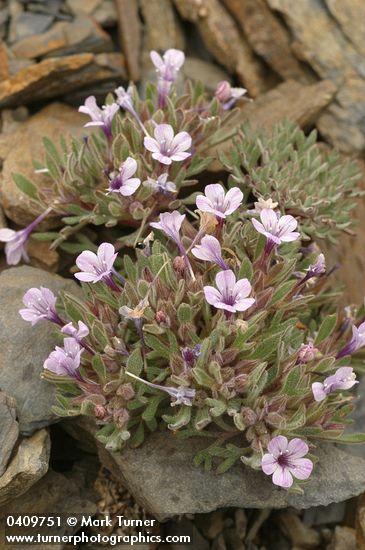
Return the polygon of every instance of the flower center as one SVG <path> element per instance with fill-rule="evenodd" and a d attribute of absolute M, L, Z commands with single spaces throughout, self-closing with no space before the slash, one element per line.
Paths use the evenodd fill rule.
<path fill-rule="evenodd" d="M 277 459 L 278 464 L 282 467 L 289 467 L 290 465 L 290 456 L 288 451 L 286 450 L 285 452 L 281 452 L 278 458 Z"/>

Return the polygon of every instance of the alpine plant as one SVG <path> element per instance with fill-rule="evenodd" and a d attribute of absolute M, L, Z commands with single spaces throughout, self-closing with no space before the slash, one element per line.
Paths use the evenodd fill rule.
<path fill-rule="evenodd" d="M 59 332 L 58 345 L 44 361 L 43 377 L 56 385 L 57 405 L 54 410 L 59 416 L 89 415 L 98 426 L 97 438 L 110 450 L 119 451 L 126 445 L 139 446 L 157 430 L 165 430 L 182 438 L 201 437 L 207 444 L 195 457 L 196 465 L 215 466 L 221 474 L 237 462 L 262 471 L 262 475 L 283 489 L 300 490 L 300 484 L 310 479 L 316 462 L 316 447 L 319 442 L 358 442 L 364 439 L 361 434 L 344 434 L 352 406 L 352 391 L 357 383 L 354 367 L 358 364 L 357 355 L 365 345 L 364 308 L 359 309 L 356 316 L 336 311 L 337 297 L 326 289 L 330 270 L 323 254 L 315 246 L 303 247 L 301 226 L 295 216 L 283 213 L 273 199 L 249 213 L 240 188 L 213 183 L 197 195 L 191 207 L 162 212 L 155 221 L 148 221 L 147 235 L 138 247 L 123 255 L 111 243 L 103 242 L 93 250 L 84 251 L 77 257 L 75 277 L 83 288 L 83 298 L 62 292 L 57 298 L 46 288 L 28 290 L 24 297 L 23 319 L 33 324 L 51 322 Z M 171 162 L 184 162 L 195 148 L 186 137 L 158 125 L 146 143 L 162 169 Z M 116 175 L 121 189 L 137 187 L 133 163 L 129 161 Z M 169 82 L 159 60 L 156 56 L 160 77 L 159 92 L 165 95 Z M 109 114 L 94 112 L 95 123 L 107 123 Z M 169 96 L 163 95 L 158 104 L 169 104 Z"/>

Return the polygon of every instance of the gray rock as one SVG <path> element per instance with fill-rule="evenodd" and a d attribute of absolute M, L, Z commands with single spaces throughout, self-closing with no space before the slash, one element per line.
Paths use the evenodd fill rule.
<path fill-rule="evenodd" d="M 50 438 L 47 430 L 43 429 L 35 433 L 29 438 L 24 438 L 21 442 L 14 457 L 11 461 L 6 471 L 0 478 L 0 506 L 4 505 L 16 497 L 21 496 L 47 472 L 50 452 Z"/>
<path fill-rule="evenodd" d="M 54 389 L 51 384 L 40 378 L 44 361 L 55 346 L 53 328 L 50 323 L 41 321 L 33 327 L 28 323 L 22 320 L 18 312 L 22 305 L 22 297 L 29 288 L 43 286 L 50 288 L 55 294 L 61 290 L 76 291 L 78 286 L 74 282 L 32 267 L 25 266 L 10 269 L 3 271 L 0 276 L 0 347 L 1 351 L 0 360 L 0 388 L 16 400 L 20 432 L 27 435 L 40 428 L 49 424 L 54 421 L 55 417 L 51 410 L 54 400 Z"/>
<path fill-rule="evenodd" d="M 99 456 L 102 463 L 116 476 L 122 479 L 126 487 L 138 502 L 150 513 L 162 519 L 185 513 L 205 513 L 223 507 L 228 507 L 278 509 L 290 506 L 301 509 L 342 501 L 359 494 L 365 490 L 365 461 L 347 454 L 331 444 L 319 445 L 315 452 L 319 459 L 312 476 L 305 486 L 303 495 L 294 494 L 273 486 L 270 479 L 261 472 L 253 470 L 243 465 L 236 465 L 223 475 L 205 471 L 202 467 L 194 467 L 193 458 L 205 443 L 198 439 L 181 440 L 168 433 L 153 433 L 139 449 L 126 448 L 122 453 L 109 453 L 102 445 L 98 445 Z M 80 438 L 89 438 L 96 429 L 87 417 L 79 417 L 72 425 L 73 432 Z"/>
<path fill-rule="evenodd" d="M 15 23 L 16 27 L 16 36 L 18 40 L 45 32 L 50 26 L 54 20 L 54 18 L 52 15 L 42 14 L 37 14 L 29 12 L 24 12 L 18 16 Z"/>
<path fill-rule="evenodd" d="M 10 457 L 11 453 L 18 438 L 19 432 L 19 426 L 16 420 L 15 400 L 11 399 L 4 393 L 0 391 L 0 417 L 1 421 L 0 426 L 0 478 L 5 470 Z"/>

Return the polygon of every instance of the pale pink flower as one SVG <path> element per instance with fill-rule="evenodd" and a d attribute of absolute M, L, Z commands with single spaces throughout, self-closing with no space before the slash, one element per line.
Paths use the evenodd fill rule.
<path fill-rule="evenodd" d="M 213 214 L 218 217 L 223 219 L 234 212 L 241 205 L 243 198 L 243 194 L 239 188 L 237 187 L 232 188 L 226 193 L 222 185 L 218 184 L 210 184 L 205 187 L 204 191 L 205 195 L 198 195 L 196 199 L 196 205 L 199 210 Z"/>
<path fill-rule="evenodd" d="M 293 483 L 293 477 L 300 480 L 308 479 L 311 474 L 314 465 L 310 459 L 303 458 L 309 451 L 308 445 L 302 439 L 295 438 L 288 442 L 286 437 L 280 435 L 275 437 L 269 442 L 268 447 L 269 452 L 262 457 L 261 466 L 265 474 L 272 475 L 272 480 L 274 484 L 284 488 L 290 488 Z"/>
<path fill-rule="evenodd" d="M 185 218 L 185 216 L 176 211 L 159 214 L 159 222 L 154 222 L 150 223 L 151 227 L 158 229 L 162 231 L 178 245 L 180 251 L 184 251 L 181 241 L 180 236 L 180 232 L 181 226 Z"/>
<path fill-rule="evenodd" d="M 247 90 L 244 88 L 232 87 L 228 81 L 220 81 L 217 85 L 217 87 L 215 92 L 215 96 L 222 105 L 223 109 L 226 110 L 230 109 L 235 103 L 247 93 Z"/>
<path fill-rule="evenodd" d="M 79 370 L 81 358 L 81 354 L 83 350 L 78 342 L 73 338 L 64 338 L 64 348 L 57 346 L 53 352 L 52 351 L 44 363 L 44 369 L 51 371 L 55 374 L 63 376 L 67 375 L 73 378 L 81 380 L 81 376 Z"/>
<path fill-rule="evenodd" d="M 157 85 L 159 94 L 158 105 L 160 108 L 164 108 L 166 103 L 166 98 L 170 92 L 171 87 L 177 76 L 179 71 L 185 60 L 185 56 L 182 51 L 175 49 L 169 49 L 164 54 L 162 58 L 156 51 L 150 51 L 150 56 L 158 74 L 158 83 Z"/>
<path fill-rule="evenodd" d="M 184 131 L 174 135 L 174 131 L 171 125 L 167 124 L 160 124 L 155 127 L 154 134 L 154 138 L 147 136 L 144 139 L 144 145 L 147 150 L 152 152 L 152 157 L 156 160 L 165 165 L 170 165 L 174 161 L 182 161 L 191 156 L 191 152 L 185 152 L 191 147 L 192 139 L 188 133 Z"/>
<path fill-rule="evenodd" d="M 312 390 L 314 398 L 318 402 L 323 400 L 331 393 L 338 390 L 347 390 L 351 388 L 359 382 L 356 379 L 356 375 L 353 371 L 352 367 L 340 367 L 334 374 L 326 378 L 323 383 L 318 382 L 312 383 Z"/>
<path fill-rule="evenodd" d="M 103 243 L 98 247 L 97 254 L 90 251 L 84 251 L 76 258 L 76 264 L 81 271 L 75 274 L 76 278 L 81 281 L 86 282 L 96 283 L 100 281 L 105 281 L 108 285 L 111 280 L 111 276 L 113 269 L 113 265 L 117 256 L 115 252 L 114 246 L 109 243 Z"/>
<path fill-rule="evenodd" d="M 45 287 L 38 288 L 30 288 L 24 295 L 23 302 L 26 308 L 20 310 L 19 312 L 21 316 L 25 321 L 29 321 L 33 326 L 39 321 L 43 319 L 50 321 L 63 326 L 63 323 L 56 311 L 56 303 L 57 299 L 51 290 Z"/>
<path fill-rule="evenodd" d="M 347 343 L 337 355 L 336 358 L 338 359 L 356 352 L 359 349 L 365 345 L 365 321 L 357 327 L 353 325 L 352 328 L 352 337 L 349 343 Z"/>
<path fill-rule="evenodd" d="M 80 106 L 78 110 L 82 113 L 86 114 L 91 117 L 91 121 L 85 124 L 85 127 L 96 126 L 101 127 L 107 137 L 110 138 L 111 134 L 112 123 L 114 116 L 119 110 L 119 105 L 115 103 L 104 105 L 100 109 L 97 104 L 95 96 L 89 96 L 85 101 L 84 105 Z"/>
<path fill-rule="evenodd" d="M 79 319 L 77 328 L 75 328 L 72 322 L 67 323 L 63 328 L 62 326 L 61 332 L 70 336 L 74 338 L 75 340 L 79 341 L 88 336 L 89 332 L 87 325 L 80 320 Z"/>
<path fill-rule="evenodd" d="M 204 286 L 204 292 L 205 298 L 209 304 L 217 308 L 233 313 L 239 311 L 244 311 L 250 308 L 255 302 L 255 298 L 248 298 L 252 290 L 251 284 L 246 278 L 236 281 L 236 277 L 232 270 L 226 270 L 218 273 L 215 279 L 217 288 L 210 286 Z"/>
<path fill-rule="evenodd" d="M 298 224 L 294 217 L 290 215 L 284 215 L 282 216 L 271 209 L 264 208 L 260 214 L 261 224 L 257 219 L 252 219 L 252 223 L 258 232 L 266 236 L 268 240 L 276 244 L 280 244 L 284 242 L 289 242 L 297 240 L 301 234 L 295 231 Z"/>
<path fill-rule="evenodd" d="M 148 177 L 146 181 L 143 182 L 143 185 L 150 188 L 155 192 L 159 192 L 165 194 L 169 194 L 176 193 L 177 189 L 176 185 L 173 181 L 168 181 L 168 177 L 169 177 L 168 173 L 163 173 L 155 179 Z"/>
<path fill-rule="evenodd" d="M 136 160 L 129 156 L 121 165 L 117 173 L 112 173 L 110 177 L 110 184 L 108 190 L 110 192 L 114 192 L 119 193 L 123 196 L 131 196 L 137 190 L 141 183 L 140 178 L 132 177 L 136 172 L 138 166 Z"/>
<path fill-rule="evenodd" d="M 192 406 L 195 395 L 195 389 L 182 386 L 178 387 L 163 386 L 158 384 L 152 383 L 137 376 L 129 372 L 126 372 L 127 375 L 132 377 L 137 380 L 152 388 L 160 390 L 165 392 L 169 394 L 172 399 L 171 406 L 181 405 Z"/>
<path fill-rule="evenodd" d="M 221 248 L 219 241 L 215 237 L 210 235 L 205 235 L 202 239 L 200 244 L 195 246 L 191 251 L 194 256 L 199 259 L 215 263 L 219 266 L 224 270 L 229 269 L 222 257 Z"/>

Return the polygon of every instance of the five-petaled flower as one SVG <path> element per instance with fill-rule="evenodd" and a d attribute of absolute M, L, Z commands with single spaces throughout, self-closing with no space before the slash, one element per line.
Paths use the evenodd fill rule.
<path fill-rule="evenodd" d="M 168 173 L 163 173 L 155 179 L 148 177 L 146 181 L 143 182 L 143 185 L 150 188 L 155 192 L 159 192 L 165 194 L 171 194 L 176 192 L 177 188 L 175 183 L 171 181 L 167 181 L 169 176 Z"/>
<path fill-rule="evenodd" d="M 200 245 L 196 245 L 191 251 L 194 256 L 199 259 L 207 261 L 216 263 L 221 269 L 225 270 L 229 269 L 227 265 L 224 261 L 222 257 L 221 248 L 219 241 L 215 237 L 210 235 L 207 235 L 202 238 Z"/>
<path fill-rule="evenodd" d="M 160 390 L 166 392 L 172 397 L 171 406 L 181 405 L 192 406 L 195 395 L 195 389 L 182 386 L 176 388 L 168 386 L 163 386 L 158 384 L 152 383 L 137 376 L 130 372 L 126 372 L 127 375 L 132 377 L 137 380 L 152 388 Z"/>
<path fill-rule="evenodd" d="M 159 76 L 157 85 L 159 94 L 158 105 L 161 109 L 165 106 L 166 100 L 171 88 L 172 83 L 176 80 L 177 75 L 185 60 L 185 56 L 182 51 L 175 49 L 168 49 L 162 57 L 154 50 L 150 52 L 150 56 L 153 63 Z"/>
<path fill-rule="evenodd" d="M 119 193 L 124 196 L 131 196 L 137 190 L 141 183 L 140 178 L 132 177 L 136 172 L 138 166 L 136 160 L 131 157 L 127 157 L 127 158 L 121 165 L 118 172 L 110 174 L 110 182 L 108 190 L 110 192 L 114 192 Z"/>
<path fill-rule="evenodd" d="M 359 349 L 365 345 L 365 321 L 357 327 L 353 325 L 352 328 L 352 337 L 349 343 L 346 344 L 339 352 L 336 357 L 338 359 L 356 352 Z"/>
<path fill-rule="evenodd" d="M 284 488 L 290 488 L 293 483 L 293 475 L 296 479 L 303 480 L 308 479 L 311 474 L 313 467 L 311 459 L 303 458 L 309 451 L 308 445 L 302 439 L 295 438 L 288 442 L 286 437 L 280 435 L 272 438 L 268 445 L 268 453 L 262 457 L 261 466 L 265 474 L 272 475 L 272 480 L 274 484 Z"/>
<path fill-rule="evenodd" d="M 97 126 L 101 127 L 105 134 L 107 138 L 111 138 L 111 131 L 112 123 L 114 116 L 119 109 L 119 105 L 116 103 L 105 105 L 100 108 L 98 107 L 95 96 L 89 96 L 85 101 L 84 105 L 80 106 L 78 110 L 82 113 L 89 115 L 92 120 L 84 125 L 86 127 L 93 126 Z"/>
<path fill-rule="evenodd" d="M 217 288 L 210 286 L 204 286 L 204 292 L 205 298 L 209 304 L 218 309 L 222 309 L 228 312 L 233 313 L 239 311 L 244 311 L 250 308 L 255 302 L 255 298 L 248 298 L 252 290 L 251 284 L 246 278 L 236 281 L 236 277 L 232 270 L 226 270 L 218 273 L 215 279 Z"/>
<path fill-rule="evenodd" d="M 21 316 L 25 321 L 29 321 L 34 326 L 40 319 L 45 319 L 60 325 L 64 324 L 58 315 L 55 308 L 57 299 L 51 290 L 44 287 L 38 288 L 30 288 L 25 294 L 23 298 L 23 302 L 26 308 L 20 310 L 19 312 Z"/>
<path fill-rule="evenodd" d="M 154 138 L 147 136 L 144 139 L 144 145 L 147 150 L 151 152 L 154 159 L 165 165 L 169 165 L 174 161 L 181 161 L 185 160 L 191 156 L 191 153 L 186 151 L 191 147 L 192 141 L 191 137 L 186 131 L 180 132 L 175 135 L 172 126 L 168 124 L 158 124 L 154 130 Z"/>
<path fill-rule="evenodd" d="M 266 236 L 267 240 L 274 244 L 278 245 L 284 242 L 289 242 L 297 240 L 300 236 L 300 233 L 295 231 L 298 224 L 294 217 L 290 215 L 284 215 L 282 216 L 271 209 L 264 208 L 260 213 L 261 223 L 254 218 L 252 222 L 256 230 L 260 233 Z"/>
<path fill-rule="evenodd" d="M 241 204 L 243 199 L 243 194 L 239 188 L 237 187 L 232 188 L 226 193 L 222 185 L 218 184 L 210 184 L 205 187 L 204 195 L 198 195 L 196 199 L 196 205 L 199 210 L 203 212 L 207 212 L 213 214 L 217 217 L 223 219 L 234 212 Z"/>
<path fill-rule="evenodd" d="M 75 274 L 76 278 L 81 281 L 86 282 L 96 283 L 100 281 L 106 282 L 110 286 L 113 288 L 116 286 L 112 279 L 113 266 L 117 255 L 113 245 L 109 243 L 103 243 L 99 246 L 96 254 L 90 251 L 84 251 L 76 258 L 76 264 L 81 271 Z"/>
<path fill-rule="evenodd" d="M 185 252 L 182 245 L 180 237 L 180 232 L 181 226 L 185 218 L 185 216 L 176 211 L 171 212 L 167 212 L 160 214 L 159 222 L 154 222 L 150 223 L 151 227 L 158 229 L 162 231 L 176 243 L 180 251 Z"/>
<path fill-rule="evenodd" d="M 64 348 L 57 346 L 54 351 L 50 353 L 49 357 L 44 361 L 44 369 L 52 372 L 57 375 L 65 376 L 66 375 L 81 380 L 81 376 L 79 370 L 81 358 L 81 354 L 83 350 L 77 340 L 73 338 L 64 338 Z"/>
<path fill-rule="evenodd" d="M 334 374 L 326 378 L 323 383 L 318 382 L 312 383 L 312 390 L 315 401 L 322 401 L 331 393 L 338 390 L 347 390 L 351 388 L 359 382 L 356 379 L 356 375 L 353 371 L 353 367 L 340 367 Z"/>

